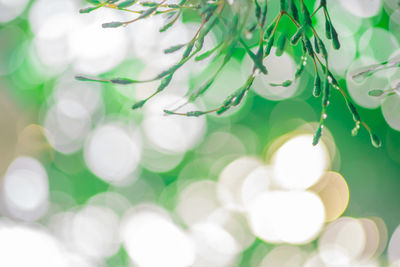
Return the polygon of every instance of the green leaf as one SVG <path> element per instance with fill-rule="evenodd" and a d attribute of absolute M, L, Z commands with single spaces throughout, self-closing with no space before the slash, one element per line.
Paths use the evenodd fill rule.
<path fill-rule="evenodd" d="M 261 16 L 262 10 L 261 12 L 261 7 L 258 2 L 257 0 L 254 0 L 255 6 L 255 15 L 258 21 L 261 22 L 262 17 Z"/>
<path fill-rule="evenodd" d="M 267 16 L 268 10 L 268 4 L 266 0 L 264 3 L 264 9 L 263 9 L 260 23 L 262 28 L 264 28 Z"/>
<path fill-rule="evenodd" d="M 186 45 L 184 44 L 179 44 L 181 45 L 176 45 L 164 50 L 164 53 L 172 53 L 179 50 Z"/>
<path fill-rule="evenodd" d="M 230 107 L 225 106 L 221 106 L 216 112 L 217 115 L 220 115 L 227 111 L 229 108 Z"/>
<path fill-rule="evenodd" d="M 319 125 L 319 126 L 317 130 L 314 135 L 312 143 L 313 146 L 316 146 L 319 142 L 320 139 L 322 135 L 322 126 L 324 125 Z"/>
<path fill-rule="evenodd" d="M 124 25 L 124 23 L 120 22 L 108 22 L 110 23 L 106 23 L 102 24 L 102 27 L 105 28 L 116 28 Z"/>
<path fill-rule="evenodd" d="M 194 42 L 192 41 L 188 44 L 187 44 L 186 48 L 182 56 L 182 58 L 187 58 L 190 54 L 194 46 Z"/>
<path fill-rule="evenodd" d="M 215 77 L 213 77 L 210 79 L 202 86 L 195 91 L 191 93 L 189 97 L 189 101 L 192 102 L 199 96 L 205 92 L 213 83 L 215 79 Z"/>
<path fill-rule="evenodd" d="M 79 13 L 86 14 L 84 13 L 89 13 L 99 8 L 100 7 L 96 6 L 94 7 L 90 7 L 82 9 L 79 10 Z"/>
<path fill-rule="evenodd" d="M 138 18 L 139 19 L 145 18 L 149 16 L 155 12 L 157 10 L 158 6 L 154 6 L 156 7 L 152 7 L 143 12 Z"/>
<path fill-rule="evenodd" d="M 264 40 L 268 39 L 272 33 L 273 29 L 275 28 L 276 22 L 275 20 L 274 22 L 270 24 L 270 27 L 269 25 L 264 35 Z"/>
<path fill-rule="evenodd" d="M 281 11 L 285 11 L 286 9 L 286 0 L 280 0 L 280 9 Z"/>
<path fill-rule="evenodd" d="M 174 25 L 180 15 L 180 14 L 179 12 L 177 16 L 176 14 L 176 17 L 169 22 L 164 25 L 164 26 L 159 29 L 159 32 L 163 32 L 167 31 L 170 27 Z"/>
<path fill-rule="evenodd" d="M 325 107 L 329 105 L 330 88 L 330 85 L 328 80 L 326 78 L 324 81 L 322 95 L 322 105 Z"/>
<path fill-rule="evenodd" d="M 293 18 L 297 21 L 299 21 L 298 9 L 297 8 L 295 4 L 295 1 L 294 0 L 290 0 L 289 4 L 290 6 L 290 10 L 292 13 Z"/>
<path fill-rule="evenodd" d="M 347 100 L 347 104 L 349 109 L 353 116 L 354 121 L 359 122 L 357 121 L 361 121 L 361 118 L 356 108 L 352 102 L 348 101 Z"/>
<path fill-rule="evenodd" d="M 175 112 L 168 110 L 164 109 L 163 112 L 169 115 L 174 115 L 175 113 Z"/>
<path fill-rule="evenodd" d="M 320 49 L 318 44 L 318 40 L 316 36 L 314 36 L 314 48 L 316 53 L 319 54 L 320 53 Z"/>
<path fill-rule="evenodd" d="M 288 87 L 294 82 L 290 80 L 287 80 L 281 83 L 269 83 L 269 85 L 275 87 L 279 86 L 284 87 Z"/>
<path fill-rule="evenodd" d="M 97 0 L 86 0 L 86 2 L 91 3 L 89 4 L 97 5 L 101 4 L 101 1 Z"/>
<path fill-rule="evenodd" d="M 126 85 L 129 84 L 137 83 L 139 81 L 135 80 L 134 80 L 126 78 L 114 78 L 116 79 L 111 79 L 110 82 L 114 84 Z"/>
<path fill-rule="evenodd" d="M 381 147 L 382 144 L 380 139 L 376 134 L 372 133 L 370 133 L 371 143 L 372 143 L 374 147 L 378 148 Z"/>
<path fill-rule="evenodd" d="M 296 79 L 301 76 L 301 74 L 304 72 L 305 66 L 304 64 L 305 62 L 303 59 L 300 64 L 298 66 L 295 73 L 295 79 Z"/>
<path fill-rule="evenodd" d="M 246 89 L 242 89 L 236 96 L 233 100 L 232 102 L 232 106 L 236 106 L 239 105 L 245 95 L 246 95 L 247 89 L 245 88 Z"/>
<path fill-rule="evenodd" d="M 303 34 L 303 39 L 305 47 L 309 55 L 312 57 L 314 56 L 314 51 L 311 43 L 309 39 L 306 35 L 304 31 Z"/>
<path fill-rule="evenodd" d="M 315 77 L 314 84 L 313 96 L 315 97 L 319 97 L 321 93 L 321 80 L 318 74 L 318 72 Z"/>
<path fill-rule="evenodd" d="M 285 48 L 287 41 L 287 37 L 285 32 L 283 32 L 277 41 L 276 56 L 279 57 L 282 55 L 285 49 Z"/>
<path fill-rule="evenodd" d="M 322 40 L 318 38 L 318 47 L 321 52 L 322 56 L 323 56 L 323 58 L 327 59 L 328 57 L 328 53 L 324 44 Z"/>
<path fill-rule="evenodd" d="M 74 77 L 76 78 L 75 79 L 79 81 L 93 81 L 93 79 L 78 75 Z"/>
<path fill-rule="evenodd" d="M 340 44 L 339 40 L 338 35 L 334 27 L 331 25 L 332 38 L 333 42 L 333 48 L 337 50 L 340 48 Z"/>
<path fill-rule="evenodd" d="M 213 54 L 216 50 L 217 49 L 219 48 L 222 43 L 221 41 L 221 43 L 217 45 L 217 46 L 212 49 L 205 52 L 197 56 L 196 56 L 194 60 L 196 61 L 200 61 L 207 58 Z"/>
<path fill-rule="evenodd" d="M 132 107 L 133 110 L 143 107 L 143 106 L 146 102 L 148 100 L 144 99 L 146 100 L 142 100 L 134 104 Z"/>
<path fill-rule="evenodd" d="M 186 115 L 186 116 L 193 117 L 198 117 L 205 114 L 203 111 L 189 111 L 191 112 L 187 112 Z"/>
<path fill-rule="evenodd" d="M 273 45 L 274 41 L 274 36 L 272 36 L 268 41 L 265 51 L 265 55 L 267 56 L 269 55 Z"/>
<path fill-rule="evenodd" d="M 109 83 L 109 81 L 108 80 L 104 80 L 92 78 L 90 78 L 78 75 L 74 77 L 76 78 L 75 79 L 79 81 L 83 81 L 96 82 Z"/>
<path fill-rule="evenodd" d="M 303 16 L 304 22 L 304 24 L 309 26 L 312 27 L 312 23 L 310 14 L 306 6 L 303 1 L 301 1 L 302 5 L 301 8 Z"/>
<path fill-rule="evenodd" d="M 325 16 L 325 30 L 326 38 L 328 39 L 332 39 L 331 24 L 329 21 L 327 16 Z"/>
<path fill-rule="evenodd" d="M 161 82 L 159 88 L 158 86 L 157 92 L 160 92 L 164 90 L 170 83 L 172 79 L 173 75 L 174 74 L 171 74 L 167 76 L 168 77 L 163 78 Z"/>
<path fill-rule="evenodd" d="M 154 7 L 158 5 L 158 3 L 154 2 L 141 2 L 140 4 L 143 6 L 150 7 Z"/>
<path fill-rule="evenodd" d="M 290 41 L 292 45 L 296 45 L 302 36 L 304 29 L 303 27 L 300 27 L 292 37 Z"/>
<path fill-rule="evenodd" d="M 136 0 L 127 0 L 125 1 L 124 1 L 118 4 L 118 8 L 120 9 L 125 8 L 131 6 L 136 3 Z"/>
<path fill-rule="evenodd" d="M 384 94 L 384 91 L 380 89 L 374 89 L 376 90 L 372 90 L 368 92 L 368 95 L 371 96 L 378 97 Z"/>

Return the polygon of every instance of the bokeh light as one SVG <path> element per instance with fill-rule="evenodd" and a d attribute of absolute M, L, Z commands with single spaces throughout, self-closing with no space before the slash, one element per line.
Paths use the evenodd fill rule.
<path fill-rule="evenodd" d="M 400 261 L 400 226 L 398 226 L 393 233 L 390 240 L 388 248 L 388 255 L 391 262 L 396 263 L 396 262 L 399 263 Z"/>
<path fill-rule="evenodd" d="M 143 131 L 150 143 L 158 150 L 165 153 L 176 154 L 182 153 L 194 147 L 202 138 L 204 134 L 206 125 L 204 117 L 198 118 L 187 118 L 180 116 L 167 115 L 162 111 L 172 104 L 182 99 L 180 96 L 165 95 L 154 99 L 145 106 L 144 111 Z M 181 110 L 182 112 L 196 110 L 198 108 L 193 104 L 189 104 Z"/>
<path fill-rule="evenodd" d="M 382 7 L 382 1 L 380 0 L 366 0 L 368 1 L 360 0 L 340 0 L 341 4 L 344 7 L 350 12 L 354 15 L 364 18 L 373 16 L 377 14 L 379 14 L 378 13 Z"/>
<path fill-rule="evenodd" d="M 10 165 L 4 177 L 1 181 L 1 188 L 2 206 L 4 206 L 5 212 L 16 218 L 26 220 L 35 220 L 45 213 L 48 206 L 48 200 L 49 190 L 48 177 L 46 171 L 40 162 L 33 158 L 27 157 L 19 157 Z"/>
<path fill-rule="evenodd" d="M 316 146 L 312 146 L 312 142 L 313 136 L 309 135 L 300 135 L 292 138 L 282 145 L 274 155 L 272 160 L 274 180 L 280 187 L 287 189 L 304 189 L 308 188 L 317 182 L 321 177 L 324 171 L 328 168 L 330 161 L 325 145 L 321 142 Z"/>
<path fill-rule="evenodd" d="M 137 167 L 139 163 L 141 151 L 140 143 L 138 133 L 134 133 L 134 129 L 127 129 L 127 126 L 117 124 L 116 122 L 112 124 L 106 124 L 98 127 L 87 140 L 85 147 L 85 160 L 90 170 L 95 174 L 106 181 L 113 183 L 124 183 Z"/>
<path fill-rule="evenodd" d="M 254 200 L 248 211 L 251 227 L 256 236 L 268 242 L 276 243 L 283 242 L 297 244 L 306 243 L 315 238 L 321 229 L 325 220 L 325 212 L 323 204 L 319 197 L 313 193 L 309 192 L 293 191 L 274 191 L 262 194 Z"/>
<path fill-rule="evenodd" d="M 133 261 L 140 266 L 156 267 L 161 266 L 171 267 L 190 266 L 193 264 L 195 257 L 194 245 L 185 232 L 176 225 L 167 217 L 151 209 L 142 208 L 136 211 L 133 211 L 124 218 L 121 235 L 123 239 L 126 250 Z"/>
<path fill-rule="evenodd" d="M 325 264 L 338 265 L 345 265 L 360 257 L 363 251 L 366 243 L 366 235 L 362 223 L 356 219 L 348 217 L 343 217 L 331 223 L 330 223 L 321 235 L 318 244 L 319 255 Z"/>
<path fill-rule="evenodd" d="M 14 19 L 23 12 L 29 2 L 29 0 L 1 0 L 0 3 L 0 23 L 2 23 L 10 21 Z"/>
<path fill-rule="evenodd" d="M 242 193 L 243 184 L 248 176 L 257 168 L 262 166 L 262 163 L 258 159 L 247 157 L 249 158 L 240 158 L 232 162 L 227 166 L 224 169 L 219 177 L 217 190 L 219 198 L 223 204 L 229 208 L 240 210 L 243 210 Z M 268 181 L 268 176 L 264 176 L 263 179 Z"/>
<path fill-rule="evenodd" d="M 332 221 L 336 219 L 344 212 L 347 207 L 349 200 L 349 189 L 345 179 L 342 175 L 336 172 L 326 172 L 323 176 L 319 182 L 311 187 L 310 190 L 316 193 L 321 199 L 325 207 L 326 217 L 326 221 Z"/>
<path fill-rule="evenodd" d="M 2 221 L 0 224 L 0 246 L 2 257 L 0 257 L 0 264 L 3 266 L 38 266 L 48 267 L 55 266 L 64 267 L 69 266 L 62 247 L 57 240 L 44 230 L 36 226 L 22 225 L 14 225 L 9 222 Z"/>

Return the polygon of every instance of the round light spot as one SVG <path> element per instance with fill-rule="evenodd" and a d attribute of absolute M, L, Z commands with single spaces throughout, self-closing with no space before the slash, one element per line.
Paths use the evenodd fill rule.
<path fill-rule="evenodd" d="M 160 173 L 167 172 L 173 169 L 179 165 L 182 161 L 184 157 L 184 154 L 174 154 L 164 153 L 156 150 L 150 145 L 144 145 L 142 156 L 140 163 L 144 168 L 153 172 Z"/>
<path fill-rule="evenodd" d="M 329 265 L 345 265 L 349 263 L 360 256 L 364 249 L 366 241 L 366 237 L 364 229 L 361 223 L 355 219 L 347 217 L 343 217 L 331 223 L 330 223 L 322 234 L 318 242 L 319 255 L 324 262 Z"/>
<path fill-rule="evenodd" d="M 80 103 L 70 99 L 65 99 L 58 102 L 48 110 L 45 118 L 44 125 L 47 131 L 45 133 L 48 140 L 52 147 L 59 152 L 66 154 L 70 154 L 75 152 L 80 149 L 86 137 L 90 130 L 91 124 L 91 119 L 90 115 L 84 106 L 80 104 Z"/>
<path fill-rule="evenodd" d="M 358 48 L 358 52 L 364 56 L 368 56 L 373 58 L 381 62 L 388 60 L 399 48 L 399 44 L 397 40 L 392 33 L 380 27 L 370 28 L 366 31 L 362 35 L 359 40 Z"/>
<path fill-rule="evenodd" d="M 382 112 L 384 117 L 386 121 L 389 125 L 392 128 L 398 131 L 400 131 L 400 96 L 396 94 L 386 97 L 382 104 Z"/>
<path fill-rule="evenodd" d="M 156 212 L 149 210 L 144 210 L 128 215 L 124 220 L 122 227 L 122 236 L 125 248 L 128 254 L 134 263 L 140 266 L 153 267 L 165 266 L 166 267 L 182 267 L 191 266 L 195 259 L 195 254 L 194 245 L 185 233 L 168 219 Z"/>
<path fill-rule="evenodd" d="M 46 67 L 47 74 L 56 74 L 64 70 L 70 63 L 75 71 L 93 75 L 99 74 L 107 71 L 121 63 L 126 57 L 128 49 L 128 41 L 125 29 L 116 29 L 109 31 L 102 29 L 101 25 L 106 17 L 109 21 L 118 21 L 122 19 L 119 15 L 108 9 L 103 8 L 89 14 L 83 16 L 76 11 L 83 6 L 73 1 L 68 2 L 57 0 L 53 1 L 43 0 L 37 0 L 33 5 L 30 14 L 30 21 L 32 25 L 33 32 L 35 33 L 34 46 L 39 57 Z"/>
<path fill-rule="evenodd" d="M 321 258 L 320 258 L 319 254 L 314 252 L 308 258 L 304 265 L 304 267 L 318 267 L 325 266 L 325 264 Z"/>
<path fill-rule="evenodd" d="M 349 200 L 349 189 L 347 184 L 343 176 L 336 172 L 326 172 L 323 176 L 319 182 L 311 187 L 310 190 L 318 194 L 322 201 L 325 207 L 326 213 L 326 221 L 332 221 L 336 219 L 344 212 L 347 207 Z"/>
<path fill-rule="evenodd" d="M 234 266 L 238 259 L 238 255 L 240 251 L 240 246 L 233 236 L 221 226 L 211 223 L 201 223 L 193 225 L 190 229 L 190 234 L 196 246 L 196 260 L 194 266 L 198 267 L 217 266 Z"/>
<path fill-rule="evenodd" d="M 382 1 L 380 0 L 340 0 L 340 4 L 346 8 L 349 12 L 356 16 L 364 18 L 371 17 L 377 14 L 381 10 L 382 6 Z"/>
<path fill-rule="evenodd" d="M 62 267 L 67 267 L 68 265 L 62 248 L 55 238 L 50 235 L 46 232 L 35 227 L 31 227 L 19 225 L 12 225 L 8 223 L 2 223 L 0 226 L 0 249 L 1 253 L 0 262 L 0 266 L 20 266 L 55 267 L 53 266 Z"/>
<path fill-rule="evenodd" d="M 392 235 L 388 246 L 388 256 L 391 262 L 400 262 L 400 224 L 395 230 Z"/>
<path fill-rule="evenodd" d="M 0 23 L 4 23 L 10 21 L 14 19 L 22 13 L 29 2 L 29 0 L 0 0 Z"/>
<path fill-rule="evenodd" d="M 266 267 L 285 266 L 298 267 L 302 267 L 305 260 L 305 254 L 300 248 L 292 246 L 278 246 L 271 250 L 263 260 L 260 267 Z"/>
<path fill-rule="evenodd" d="M 219 208 L 220 204 L 217 198 L 216 191 L 217 186 L 215 182 L 210 180 L 205 180 L 201 181 L 195 182 L 182 189 L 184 190 L 180 193 L 176 210 L 179 215 L 187 225 L 191 225 L 195 223 L 199 222 L 207 218 L 214 211 Z"/>
<path fill-rule="evenodd" d="M 35 220 L 41 217 L 45 213 L 47 209 L 49 189 L 48 180 L 46 171 L 40 162 L 33 158 L 27 157 L 19 157 L 10 165 L 1 184 L 3 202 L 8 213 L 13 217 L 26 220 Z"/>
<path fill-rule="evenodd" d="M 312 145 L 313 135 L 300 135 L 294 137 L 282 145 L 274 155 L 272 160 L 273 176 L 275 182 L 284 189 L 305 189 L 311 186 L 317 182 L 327 168 L 329 163 L 329 158 L 327 150 L 325 146 L 322 142 L 315 146 Z"/>
<path fill-rule="evenodd" d="M 229 208 L 231 208 L 239 210 L 243 209 L 243 204 L 241 196 L 242 188 L 244 182 L 249 174 L 262 165 L 261 161 L 255 158 L 249 157 L 242 157 L 232 162 L 227 166 L 223 170 L 219 177 L 217 190 L 218 196 L 222 203 Z M 269 179 L 266 176 L 265 179 Z"/>
<path fill-rule="evenodd" d="M 98 127 L 89 137 L 85 145 L 84 152 L 85 161 L 92 172 L 107 182 L 116 183 L 123 183 L 128 177 L 137 167 L 140 159 L 141 151 L 140 144 L 136 134 L 127 130 L 124 126 L 114 123 L 116 124 L 106 124 Z"/>
<path fill-rule="evenodd" d="M 117 192 L 107 191 L 108 192 L 103 192 L 95 195 L 90 198 L 87 202 L 88 205 L 98 207 L 98 206 L 102 206 L 111 209 L 114 214 L 120 215 L 124 214 L 131 206 L 131 204 L 127 198 L 122 194 Z M 105 213 L 107 212 L 106 210 Z"/>
<path fill-rule="evenodd" d="M 262 194 L 254 200 L 248 211 L 249 218 L 252 229 L 255 235 L 267 242 L 276 243 L 284 242 L 296 244 L 306 243 L 314 239 L 321 229 L 325 220 L 325 213 L 323 204 L 319 198 L 313 193 L 305 191 L 274 191 Z"/>
<path fill-rule="evenodd" d="M 272 176 L 270 167 L 264 166 L 260 166 L 255 169 L 251 172 L 248 175 L 242 184 L 241 191 L 241 200 L 244 206 L 248 207 L 255 198 L 261 194 L 268 191 L 270 189 Z"/>
<path fill-rule="evenodd" d="M 203 137 L 205 130 L 205 117 L 188 117 L 172 115 L 166 116 L 163 110 L 168 106 L 182 99 L 180 96 L 164 95 L 158 97 L 147 103 L 144 108 L 144 116 L 143 127 L 144 133 L 147 138 L 154 147 L 164 153 L 177 154 L 185 152 L 195 146 Z M 197 110 L 199 109 L 193 104 L 189 104 L 180 110 L 183 112 Z"/>
<path fill-rule="evenodd" d="M 122 62 L 126 58 L 128 49 L 128 40 L 125 28 L 121 28 L 110 30 L 106 30 L 101 27 L 101 24 L 104 23 L 104 18 L 110 21 L 118 21 L 122 19 L 109 9 L 101 8 L 90 14 L 90 19 L 85 20 L 79 15 L 79 20 L 75 28 L 67 35 L 67 41 L 69 53 L 73 59 L 73 66 L 76 72 L 79 72 L 92 75 L 96 75 L 108 71 Z"/>
<path fill-rule="evenodd" d="M 373 258 L 373 257 L 376 253 L 379 247 L 380 243 L 380 235 L 379 230 L 376 224 L 373 220 L 366 218 L 361 218 L 359 220 L 363 227 L 365 232 L 366 238 L 365 248 L 364 249 L 359 259 L 366 260 L 364 261 L 369 260 Z"/>
<path fill-rule="evenodd" d="M 118 233 L 119 221 L 118 216 L 111 210 L 105 207 L 87 206 L 75 215 L 72 221 L 71 229 L 72 241 L 75 248 L 81 253 L 92 258 L 99 259 L 108 257 L 116 253 L 120 245 Z"/>
<path fill-rule="evenodd" d="M 245 250 L 254 242 L 255 238 L 249 226 L 248 221 L 244 213 L 236 211 L 229 210 L 224 208 L 220 208 L 214 212 L 207 218 L 207 222 L 209 222 L 220 226 L 231 234 L 240 246 L 240 250 Z"/>

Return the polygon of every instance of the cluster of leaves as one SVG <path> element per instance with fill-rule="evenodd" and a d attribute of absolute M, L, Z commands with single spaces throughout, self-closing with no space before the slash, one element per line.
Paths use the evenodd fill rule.
<path fill-rule="evenodd" d="M 327 117 L 327 110 L 330 101 L 331 89 L 336 89 L 344 98 L 355 123 L 352 134 L 356 135 L 361 125 L 369 132 L 373 146 L 379 147 L 381 143 L 379 139 L 361 118 L 355 106 L 329 70 L 327 49 L 325 44 L 315 29 L 313 22 L 313 16 L 318 12 L 323 12 L 325 19 L 325 36 L 331 42 L 334 49 L 340 49 L 340 43 L 337 32 L 332 23 L 327 6 L 327 0 L 320 0 L 318 7 L 312 13 L 302 0 L 280 0 L 280 8 L 271 23 L 267 25 L 268 8 L 269 4 L 268 0 L 258 0 L 238 1 L 230 4 L 225 0 L 201 0 L 193 2 L 189 0 L 182 0 L 177 4 L 169 4 L 164 0 L 158 3 L 154 2 L 138 2 L 138 0 L 86 0 L 93 6 L 80 10 L 81 13 L 88 13 L 100 8 L 110 8 L 137 14 L 134 19 L 127 21 L 115 21 L 102 24 L 103 28 L 113 28 L 126 26 L 139 20 L 154 16 L 163 14 L 167 16 L 167 23 L 158 31 L 163 32 L 168 30 L 188 10 L 195 11 L 201 19 L 201 24 L 191 40 L 184 44 L 178 44 L 164 51 L 171 54 L 179 50 L 184 51 L 180 60 L 170 68 L 162 72 L 152 79 L 144 80 L 134 80 L 127 78 L 100 79 L 77 76 L 77 80 L 119 84 L 127 84 L 142 83 L 159 80 L 160 84 L 157 90 L 149 97 L 134 104 L 131 108 L 136 109 L 141 107 L 150 99 L 162 91 L 168 86 L 176 71 L 192 58 L 196 61 L 200 61 L 213 55 L 222 58 L 220 65 L 213 75 L 200 86 L 194 90 L 189 91 L 186 96 L 188 102 L 194 101 L 203 94 L 213 83 L 221 71 L 232 58 L 235 50 L 241 46 L 252 61 L 253 65 L 252 71 L 246 82 L 225 99 L 221 105 L 213 109 L 202 111 L 198 110 L 182 113 L 178 112 L 182 105 L 174 110 L 163 110 L 167 114 L 172 115 L 191 116 L 195 117 L 210 113 L 222 114 L 231 108 L 240 104 L 251 88 L 256 75 L 269 75 L 263 60 L 270 55 L 272 47 L 276 45 L 276 56 L 282 55 L 288 45 L 294 46 L 301 45 L 303 53 L 293 80 L 288 80 L 278 84 L 273 83 L 269 86 L 277 86 L 288 87 L 301 76 L 304 71 L 308 58 L 312 60 L 314 67 L 314 86 L 313 93 L 314 97 L 321 98 L 321 115 L 318 128 L 314 136 L 313 145 L 319 142 Z M 224 35 L 221 41 L 213 48 L 207 51 L 202 51 L 204 39 L 216 26 L 224 28 Z M 286 27 L 279 27 L 283 17 L 288 17 L 294 24 L 296 31 L 291 33 Z M 258 41 L 253 46 L 249 46 L 243 36 L 255 34 Z M 135 5 L 135 9 L 130 8 Z"/>

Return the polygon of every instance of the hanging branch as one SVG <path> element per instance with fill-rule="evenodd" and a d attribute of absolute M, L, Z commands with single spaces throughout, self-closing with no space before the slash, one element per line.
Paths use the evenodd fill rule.
<path fill-rule="evenodd" d="M 191 40 L 184 44 L 177 44 L 165 50 L 166 55 L 180 50 L 184 50 L 182 57 L 176 64 L 152 78 L 145 80 L 136 80 L 128 78 L 113 78 L 105 79 L 76 76 L 77 80 L 125 85 L 150 82 L 159 80 L 160 84 L 156 91 L 147 98 L 134 104 L 133 109 L 141 108 L 146 102 L 167 88 L 177 70 L 190 60 L 200 61 L 212 56 L 224 58 L 212 76 L 196 89 L 188 91 L 185 97 L 187 101 L 173 110 L 163 110 L 166 114 L 192 117 L 196 117 L 212 113 L 219 115 L 240 104 L 251 89 L 255 77 L 259 75 L 269 75 L 263 60 L 270 55 L 272 46 L 276 46 L 276 56 L 280 57 L 289 46 L 297 46 L 300 42 L 303 52 L 293 79 L 269 84 L 273 87 L 287 87 L 292 85 L 302 74 L 309 59 L 311 59 L 314 69 L 314 85 L 311 94 L 316 98 L 321 97 L 321 114 L 318 127 L 314 136 L 313 145 L 317 144 L 321 138 L 326 121 L 328 117 L 327 113 L 330 102 L 331 89 L 335 89 L 340 92 L 346 103 L 355 123 L 352 134 L 356 135 L 362 125 L 367 130 L 371 137 L 372 144 L 378 148 L 381 144 L 379 138 L 372 132 L 370 128 L 361 118 L 356 107 L 330 71 L 328 61 L 328 54 L 325 44 L 316 31 L 312 20 L 314 15 L 319 11 L 323 12 L 325 21 L 325 37 L 331 41 L 334 49 L 341 49 L 338 34 L 334 27 L 327 8 L 327 0 L 321 0 L 317 8 L 311 14 L 303 0 L 280 0 L 280 7 L 279 11 L 270 24 L 266 25 L 268 10 L 268 0 L 253 0 L 236 8 L 230 5 L 224 0 L 201 0 L 195 3 L 190 3 L 186 0 L 181 0 L 180 4 L 169 4 L 164 0 L 158 3 L 149 1 L 145 2 L 134 0 L 86 0 L 91 6 L 80 10 L 80 14 L 94 12 L 100 8 L 109 8 L 137 15 L 133 19 L 126 21 L 115 21 L 102 24 L 103 28 L 111 28 L 124 27 L 140 20 L 159 15 L 167 15 L 167 22 L 158 31 L 164 32 L 171 28 L 187 10 L 195 11 L 201 19 L 201 24 Z M 252 72 L 246 82 L 225 99 L 222 104 L 213 109 L 204 111 L 197 110 L 186 112 L 178 112 L 187 103 L 194 101 L 208 90 L 231 59 L 239 45 L 243 48 L 253 64 Z M 380 70 L 398 66 L 400 57 L 375 65 L 369 66 L 365 69 L 353 74 L 353 79 L 364 78 Z M 202 51 L 204 39 L 216 26 L 225 28 L 224 35 L 219 43 L 209 51 Z M 368 92 L 372 96 L 377 97 L 399 92 L 400 84 L 386 91 L 378 89 Z M 288 17 L 295 26 L 296 30 L 293 34 L 285 27 L 279 27 L 283 17 Z M 244 36 L 250 37 L 254 34 L 259 34 L 256 45 L 249 45 Z M 131 6 L 140 7 L 132 10 Z"/>

